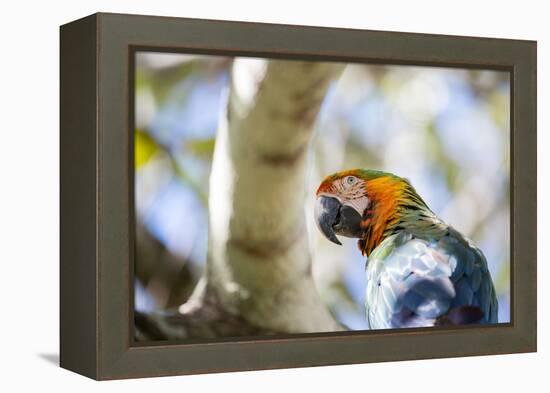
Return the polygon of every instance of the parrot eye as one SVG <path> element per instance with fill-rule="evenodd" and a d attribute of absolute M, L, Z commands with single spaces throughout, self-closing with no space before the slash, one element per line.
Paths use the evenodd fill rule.
<path fill-rule="evenodd" d="M 348 185 L 353 185 L 355 183 L 356 179 L 354 176 L 349 176 L 345 178 L 345 183 Z"/>

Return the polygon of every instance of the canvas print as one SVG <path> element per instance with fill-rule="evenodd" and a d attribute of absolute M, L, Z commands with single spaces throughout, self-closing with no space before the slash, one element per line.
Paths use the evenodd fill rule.
<path fill-rule="evenodd" d="M 280 335 L 392 329 L 469 327 L 510 322 L 510 73 L 495 70 L 218 56 L 140 51 L 135 54 L 132 79 L 133 108 L 135 245 L 133 308 L 136 342 L 171 340 L 195 341 Z"/>

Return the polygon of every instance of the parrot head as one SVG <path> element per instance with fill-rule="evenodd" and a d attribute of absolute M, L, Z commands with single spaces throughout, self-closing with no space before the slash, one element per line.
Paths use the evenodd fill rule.
<path fill-rule="evenodd" d="M 400 228 L 404 217 L 409 217 L 411 212 L 431 212 L 407 180 L 387 172 L 373 170 L 353 169 L 336 173 L 325 178 L 320 185 L 316 193 L 315 217 L 318 228 L 328 240 L 341 245 L 336 235 L 359 239 L 358 244 L 363 255 L 368 255 L 387 236 Z"/>

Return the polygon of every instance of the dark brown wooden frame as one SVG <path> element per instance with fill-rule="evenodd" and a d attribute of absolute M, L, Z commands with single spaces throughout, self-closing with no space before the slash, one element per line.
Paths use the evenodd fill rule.
<path fill-rule="evenodd" d="M 536 42 L 528 41 L 246 23 L 99 13 L 61 26 L 61 227 L 60 362 L 63 367 L 96 379 L 109 379 L 229 371 L 511 353 L 536 351 Z M 511 73 L 511 194 L 511 309 L 512 323 L 482 327 L 417 329 L 243 338 L 197 343 L 165 343 L 136 346 L 133 342 L 132 276 L 133 272 L 133 195 L 130 191 L 133 177 L 131 162 L 133 98 L 131 92 L 133 53 L 144 50 L 334 61 L 403 64 L 503 70 Z"/>

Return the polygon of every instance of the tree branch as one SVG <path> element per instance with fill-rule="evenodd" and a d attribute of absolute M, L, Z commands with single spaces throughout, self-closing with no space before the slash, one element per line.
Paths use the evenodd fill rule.
<path fill-rule="evenodd" d="M 331 331 L 340 328 L 329 313 L 316 292 L 311 273 L 311 258 L 306 233 L 304 206 L 305 167 L 307 146 L 312 134 L 315 119 L 330 82 L 341 72 L 341 65 L 323 63 L 246 59 L 239 59 L 234 64 L 227 112 L 229 121 L 222 121 L 217 137 L 210 183 L 210 220 L 208 278 L 225 309 L 242 316 L 253 324 L 275 330 L 293 333 Z"/>

